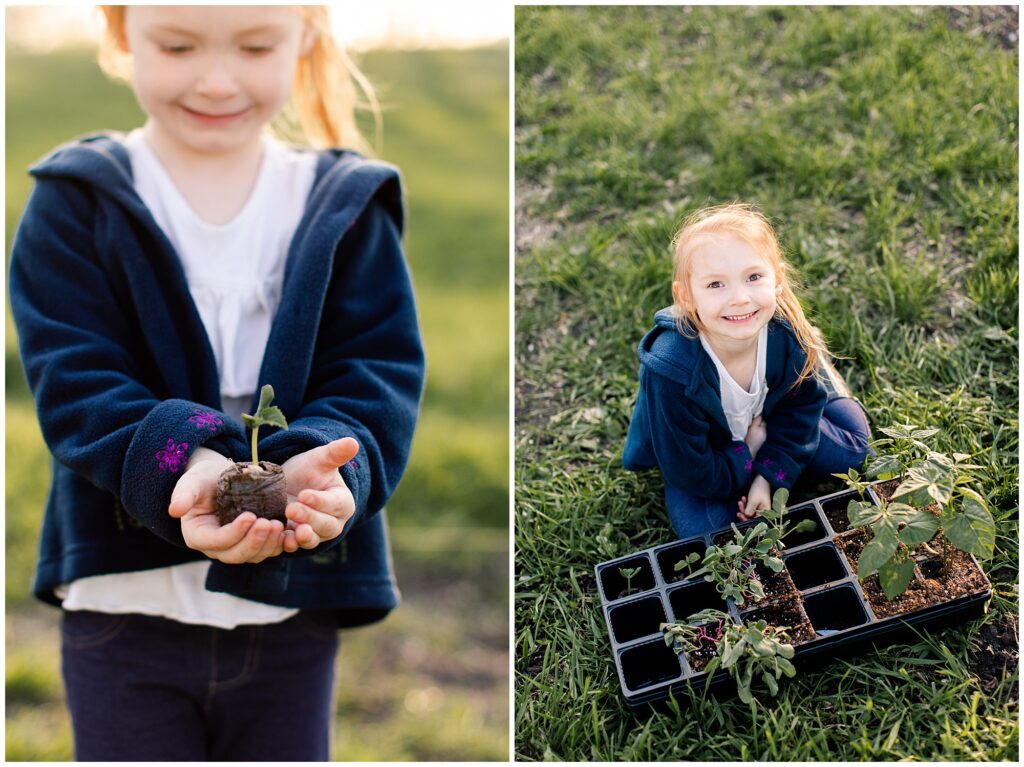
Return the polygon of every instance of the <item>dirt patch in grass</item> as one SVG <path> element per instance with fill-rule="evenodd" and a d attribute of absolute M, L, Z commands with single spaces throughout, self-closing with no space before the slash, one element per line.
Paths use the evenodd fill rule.
<path fill-rule="evenodd" d="M 971 674 L 977 678 L 980 685 L 985 692 L 991 694 L 1019 662 L 1019 640 L 1017 623 L 1014 616 L 1005 614 L 999 622 L 986 624 L 974 639 L 968 662 L 968 668 Z"/>
<path fill-rule="evenodd" d="M 949 26 L 970 36 L 980 36 L 991 40 L 1005 50 L 1016 50 L 1019 39 L 1019 10 L 1013 6 L 995 5 L 985 5 L 983 6 L 952 6 L 947 9 L 947 18 Z"/>

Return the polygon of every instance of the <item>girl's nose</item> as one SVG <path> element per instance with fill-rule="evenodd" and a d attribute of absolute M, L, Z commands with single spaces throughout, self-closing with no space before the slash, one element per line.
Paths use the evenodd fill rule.
<path fill-rule="evenodd" d="M 195 89 L 198 94 L 213 99 L 222 99 L 234 96 L 238 89 L 236 79 L 228 66 L 222 61 L 214 59 L 201 73 L 196 83 Z"/>

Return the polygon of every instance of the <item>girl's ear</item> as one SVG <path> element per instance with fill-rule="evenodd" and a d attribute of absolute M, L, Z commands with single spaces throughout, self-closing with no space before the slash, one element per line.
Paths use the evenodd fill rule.
<path fill-rule="evenodd" d="M 683 282 L 679 281 L 673 281 L 672 286 L 672 291 L 675 304 L 685 309 L 690 309 L 688 294 Z"/>

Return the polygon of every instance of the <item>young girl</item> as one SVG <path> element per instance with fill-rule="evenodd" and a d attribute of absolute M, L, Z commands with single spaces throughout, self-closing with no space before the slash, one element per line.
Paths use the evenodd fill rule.
<path fill-rule="evenodd" d="M 378 621 L 397 603 L 382 509 L 406 466 L 422 387 L 424 361 L 410 279 L 401 249 L 402 198 L 396 169 L 342 149 L 302 150 L 285 147 L 264 130 L 291 96 L 306 135 L 316 146 L 360 146 L 353 114 L 355 73 L 332 41 L 324 7 L 107 6 L 102 60 L 109 69 L 129 64 L 132 87 L 147 121 L 131 133 L 94 135 L 62 146 L 32 169 L 36 184 L 15 239 L 10 272 L 11 304 L 43 434 L 55 460 L 34 591 L 43 600 L 62 607 L 62 665 L 78 760 L 326 760 L 328 756 L 336 628 Z M 287 525 L 245 513 L 221 528 L 212 512 L 217 478 L 229 461 L 252 459 L 240 414 L 253 411 L 263 384 L 271 384 L 290 427 L 259 432 L 259 458 L 283 465 L 288 485 Z"/>
<path fill-rule="evenodd" d="M 790 487 L 804 471 L 824 477 L 861 465 L 867 454 L 870 434 L 866 416 L 830 363 L 820 333 L 809 324 L 792 289 L 780 247 L 769 221 L 750 205 L 734 204 L 699 211 L 687 221 L 675 238 L 675 277 L 672 287 L 674 304 L 656 314 L 654 327 L 640 342 L 640 387 L 622 459 L 627 470 L 660 469 L 665 481 L 665 497 L 670 520 L 679 538 L 696 535 L 756 516 L 760 509 L 770 508 L 773 489 Z"/>

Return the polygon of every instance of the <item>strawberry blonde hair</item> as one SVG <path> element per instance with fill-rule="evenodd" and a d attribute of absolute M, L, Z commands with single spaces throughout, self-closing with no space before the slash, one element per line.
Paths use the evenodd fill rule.
<path fill-rule="evenodd" d="M 674 279 L 682 284 L 689 293 L 692 270 L 692 256 L 700 246 L 719 235 L 733 236 L 748 245 L 765 260 L 774 273 L 778 290 L 775 317 L 785 319 L 792 328 L 798 342 L 807 358 L 794 387 L 821 369 L 830 356 L 819 331 L 810 324 L 793 289 L 794 279 L 789 265 L 786 261 L 774 230 L 767 218 L 751 204 L 731 203 L 700 210 L 688 217 L 673 239 L 674 259 Z M 676 300 L 673 306 L 679 333 L 692 338 L 705 328 L 695 311 Z"/>
<path fill-rule="evenodd" d="M 314 37 L 311 50 L 299 58 L 291 92 L 291 106 L 306 141 L 315 148 L 340 147 L 369 152 L 369 146 L 357 127 L 355 113 L 361 92 L 374 116 L 377 142 L 379 146 L 381 128 L 380 107 L 370 83 L 331 34 L 328 6 L 292 6 Z M 131 81 L 131 56 L 127 47 L 125 32 L 125 17 L 128 6 L 100 6 L 104 23 L 98 58 L 101 69 L 111 78 Z M 277 132 L 288 132 L 286 124 L 277 126 Z M 274 123 L 288 121 L 287 115 Z"/>

